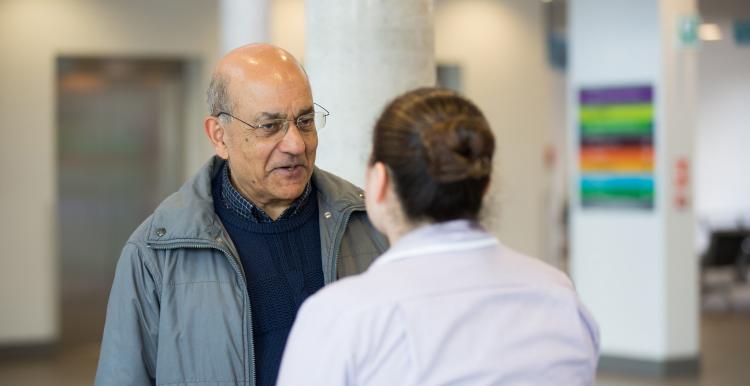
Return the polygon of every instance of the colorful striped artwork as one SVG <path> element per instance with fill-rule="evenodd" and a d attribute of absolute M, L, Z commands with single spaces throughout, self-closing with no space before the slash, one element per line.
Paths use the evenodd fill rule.
<path fill-rule="evenodd" d="M 580 201 L 583 208 L 629 208 L 652 209 L 654 205 L 654 117 L 653 90 L 651 86 L 631 86 L 625 87 L 587 88 L 579 90 L 579 129 L 580 147 L 579 156 L 580 180 Z"/>

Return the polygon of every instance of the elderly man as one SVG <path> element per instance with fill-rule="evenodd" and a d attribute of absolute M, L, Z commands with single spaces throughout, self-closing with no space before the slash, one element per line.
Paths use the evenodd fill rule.
<path fill-rule="evenodd" d="M 109 302 L 95 385 L 274 385 L 283 349 L 299 306 L 311 294 L 337 278 L 362 271 L 387 247 L 385 239 L 373 229 L 366 215 L 362 190 L 335 176 L 314 167 L 318 129 L 323 126 L 328 111 L 313 103 L 309 82 L 300 64 L 286 50 L 262 44 L 241 47 L 224 56 L 215 70 L 208 93 L 210 115 L 204 119 L 204 128 L 217 154 L 177 192 L 166 199 L 129 239 L 119 259 Z"/>

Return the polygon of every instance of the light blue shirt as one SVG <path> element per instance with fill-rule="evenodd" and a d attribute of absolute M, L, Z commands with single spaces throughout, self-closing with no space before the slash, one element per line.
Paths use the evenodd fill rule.
<path fill-rule="evenodd" d="M 510 250 L 476 224 L 468 221 L 453 221 L 420 228 L 404 236 L 363 274 L 338 281 L 315 294 L 303 304 L 289 338 L 277 385 L 593 385 L 598 356 L 598 327 L 580 301 L 569 279 L 561 272 L 539 261 Z"/>

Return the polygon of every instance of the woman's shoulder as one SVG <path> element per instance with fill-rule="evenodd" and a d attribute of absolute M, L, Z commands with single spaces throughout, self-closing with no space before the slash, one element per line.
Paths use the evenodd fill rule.
<path fill-rule="evenodd" d="M 530 285 L 556 287 L 567 290 L 574 290 L 573 283 L 566 273 L 539 258 L 533 257 L 519 252 L 504 245 L 499 245 L 500 263 L 512 272 L 514 277 L 522 280 L 525 284 Z"/>
<path fill-rule="evenodd" d="M 303 307 L 314 308 L 319 312 L 328 312 L 339 315 L 363 312 L 369 309 L 386 306 L 392 300 L 391 291 L 387 285 L 380 280 L 379 275 L 373 275 L 371 271 L 366 271 L 361 274 L 346 277 L 326 286 L 307 299 Z"/>

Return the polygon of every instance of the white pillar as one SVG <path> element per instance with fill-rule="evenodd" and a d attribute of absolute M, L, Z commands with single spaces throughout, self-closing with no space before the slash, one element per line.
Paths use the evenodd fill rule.
<path fill-rule="evenodd" d="M 250 43 L 269 42 L 269 21 L 270 17 L 269 4 L 269 0 L 221 0 L 220 5 L 220 23 L 221 47 L 223 54 L 237 47 Z"/>
<path fill-rule="evenodd" d="M 681 41 L 679 24 L 697 12 L 695 0 L 571 0 L 569 4 L 570 35 L 569 104 L 571 191 L 571 272 L 579 292 L 601 326 L 602 342 L 601 368 L 655 374 L 697 370 L 699 350 L 698 261 L 694 247 L 694 226 L 690 174 L 693 162 L 694 118 L 695 49 Z M 648 191 L 649 181 L 653 181 L 653 196 L 633 194 Z"/>
<path fill-rule="evenodd" d="M 310 0 L 306 2 L 306 25 L 305 66 L 310 77 L 315 101 L 332 112 L 326 127 L 319 132 L 319 146 L 317 154 L 317 165 L 362 186 L 365 168 L 370 149 L 372 129 L 376 119 L 387 102 L 397 95 L 416 87 L 435 85 L 433 0 L 392 0 L 370 1 Z"/>

